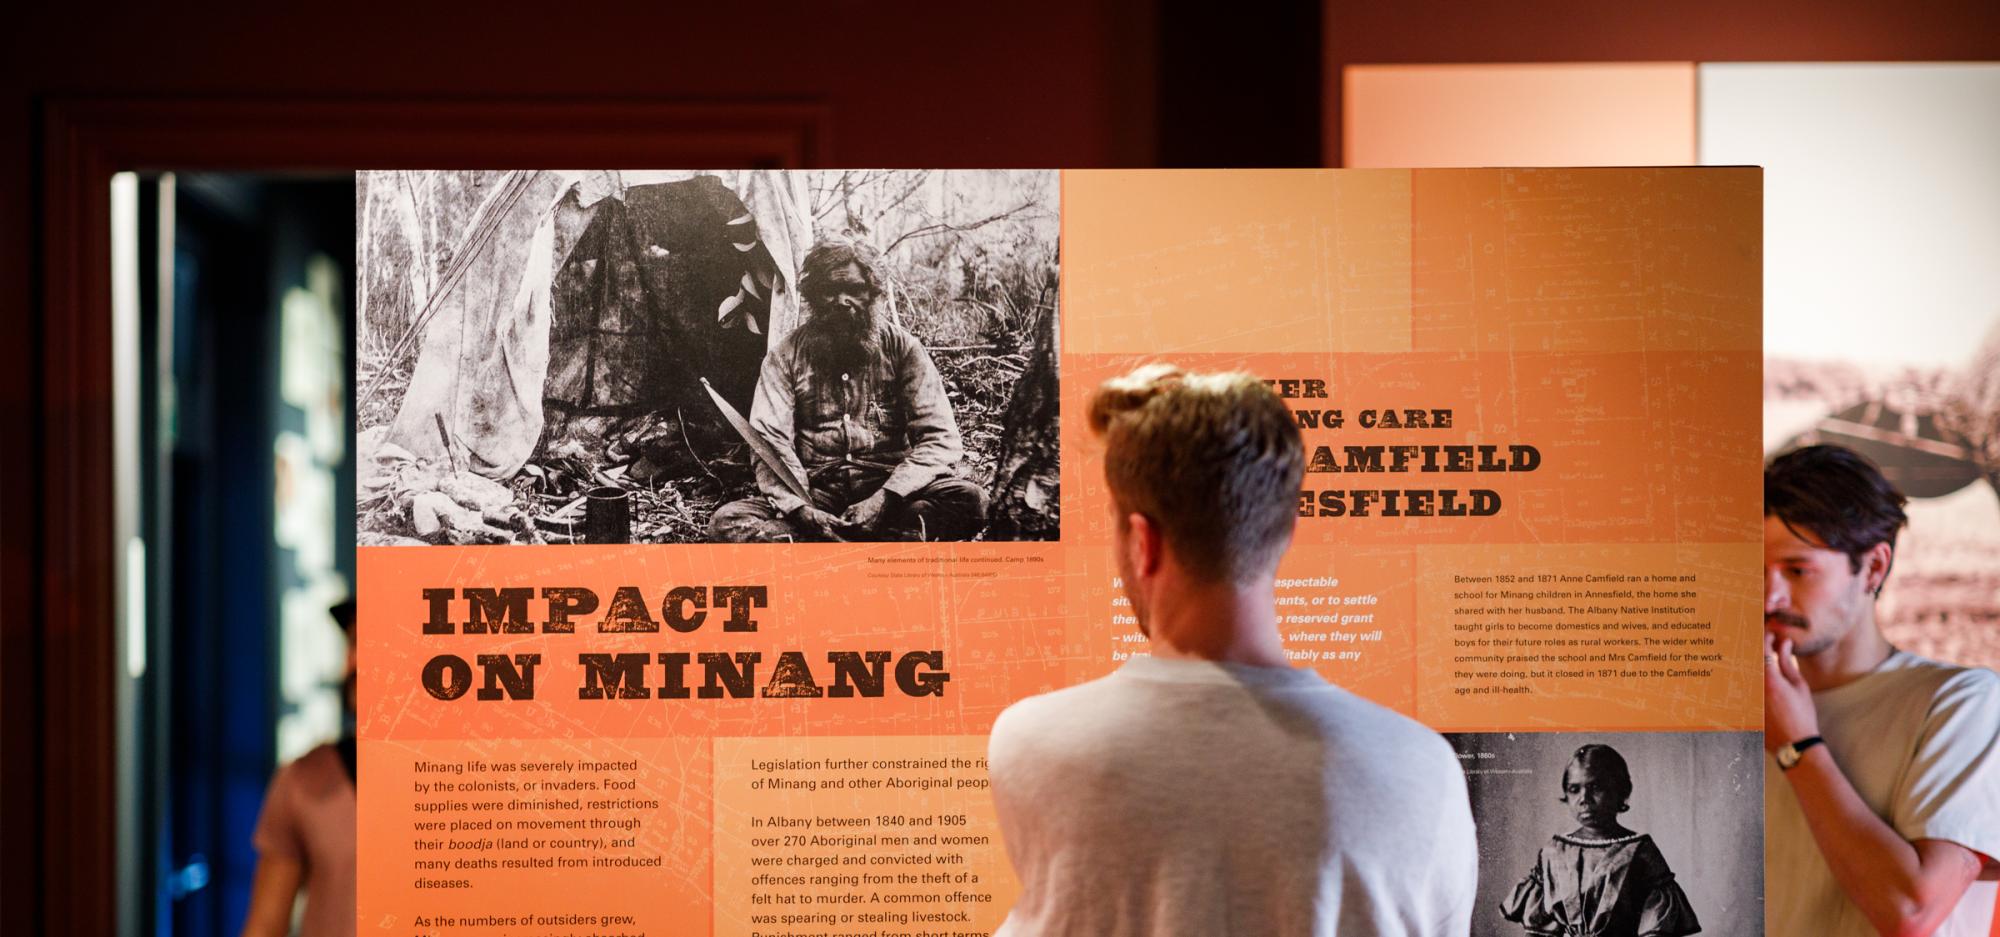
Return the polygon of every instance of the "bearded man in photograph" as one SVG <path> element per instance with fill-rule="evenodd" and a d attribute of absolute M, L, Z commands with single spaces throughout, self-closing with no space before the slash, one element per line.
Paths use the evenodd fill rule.
<path fill-rule="evenodd" d="M 956 473 L 964 448 L 941 376 L 920 340 L 882 312 L 883 277 L 878 256 L 857 243 L 830 239 L 816 244 L 801 261 L 800 289 L 809 317 L 765 354 L 748 422 L 769 445 L 792 480 L 804 485 L 811 500 L 800 497 L 775 468 L 756 459 L 757 486 L 763 496 L 726 503 L 710 520 L 711 539 L 723 542 L 781 542 L 847 540 L 968 540 L 985 527 L 985 492 Z"/>

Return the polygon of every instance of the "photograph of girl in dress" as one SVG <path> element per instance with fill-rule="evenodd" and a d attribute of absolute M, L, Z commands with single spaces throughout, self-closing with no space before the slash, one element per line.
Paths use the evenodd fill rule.
<path fill-rule="evenodd" d="M 1446 733 L 1464 771 L 1478 832 L 1479 878 L 1471 924 L 1471 937 L 1676 937 L 1693 933 L 1750 937 L 1763 933 L 1761 800 L 1726 794 L 1761 788 L 1764 757 L 1760 732 L 1707 731 L 1699 732 L 1564 732 Z"/>
<path fill-rule="evenodd" d="M 1528 935 L 1593 935 L 1597 937 L 1679 937 L 1701 931 L 1699 919 L 1661 851 L 1649 835 L 1626 828 L 1618 818 L 1630 808 L 1634 785 L 1626 760 L 1611 746 L 1591 743 L 1577 749 L 1562 774 L 1560 801 L 1572 810 L 1578 825 L 1568 833 L 1558 833 L 1541 849 L 1536 862 L 1501 906 L 1505 919 L 1522 925 Z"/>

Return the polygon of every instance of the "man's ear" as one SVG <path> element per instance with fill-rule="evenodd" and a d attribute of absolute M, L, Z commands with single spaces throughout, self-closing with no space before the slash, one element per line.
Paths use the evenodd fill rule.
<path fill-rule="evenodd" d="M 1862 557 L 1862 572 L 1865 578 L 1865 585 L 1869 593 L 1878 596 L 1892 566 L 1894 547 L 1885 541 L 1875 545 Z"/>
<path fill-rule="evenodd" d="M 1136 576 L 1149 578 L 1156 574 L 1163 562 L 1164 541 L 1162 530 L 1143 514 L 1134 512 L 1127 516 L 1128 534 L 1126 542 L 1130 567 Z"/>

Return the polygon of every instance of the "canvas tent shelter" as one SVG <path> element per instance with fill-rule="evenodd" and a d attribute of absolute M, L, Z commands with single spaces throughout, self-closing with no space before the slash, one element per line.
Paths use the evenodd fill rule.
<path fill-rule="evenodd" d="M 1963 437 L 1943 427 L 1935 414 L 1897 408 L 1879 401 L 1856 403 L 1821 420 L 1815 428 L 1794 441 L 1797 446 L 1819 443 L 1836 444 L 1855 450 L 1877 465 L 1888 479 L 1910 498 L 1933 498 L 1947 496 L 1982 478 L 1984 470 Z"/>
<path fill-rule="evenodd" d="M 413 359 L 408 383 L 384 439 L 425 459 L 447 458 L 443 425 L 458 463 L 492 479 L 510 478 L 533 456 L 551 415 L 623 414 L 673 408 L 719 421 L 699 382 L 704 376 L 739 407 L 746 410 L 764 349 L 798 325 L 797 266 L 814 238 L 803 177 L 769 169 L 726 172 L 509 172 L 420 175 L 425 193 L 409 174 L 377 173 L 367 180 L 360 208 L 362 320 L 391 347 L 363 392 L 363 408 L 395 366 Z M 398 310 L 369 309 L 369 295 L 393 273 L 398 284 Z M 427 230 L 456 228 L 456 237 L 428 236 Z M 453 204 L 463 206 L 464 220 L 453 226 Z"/>

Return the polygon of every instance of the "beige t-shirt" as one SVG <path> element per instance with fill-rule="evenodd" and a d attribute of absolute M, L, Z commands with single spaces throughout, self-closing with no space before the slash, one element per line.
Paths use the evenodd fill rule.
<path fill-rule="evenodd" d="M 1022 883 L 1020 897 L 999 932 L 1000 937 L 1336 937 L 1464 937 L 1476 891 L 1477 848 L 1464 775 L 1450 746 L 1429 728 L 1328 683 L 1313 671 L 1141 657 L 1102 679 L 1018 702 L 998 717 L 990 741 L 990 770 L 1005 846 Z"/>
<path fill-rule="evenodd" d="M 356 887 L 356 793 L 336 746 L 323 744 L 281 768 L 270 784 L 252 841 L 260 854 L 285 856 L 301 863 L 305 871 L 306 902 L 299 937 L 353 937 L 357 930 Z"/>
<path fill-rule="evenodd" d="M 1907 840 L 1936 839 L 1956 843 L 1992 857 L 2000 857 L 2000 695 L 2000 676 L 1989 670 L 1952 666 L 1898 651 L 1873 672 L 1840 687 L 1812 694 L 1826 746 L 1863 801 Z M 1805 935 L 1832 937 L 1875 937 L 1875 929 L 1841 889 L 1814 840 L 1788 779 L 1767 757 L 1765 795 L 1766 825 L 1766 932 L 1774 937 Z M 1934 937 L 1989 937 L 1996 899 L 1996 881 L 1975 882 Z"/>

